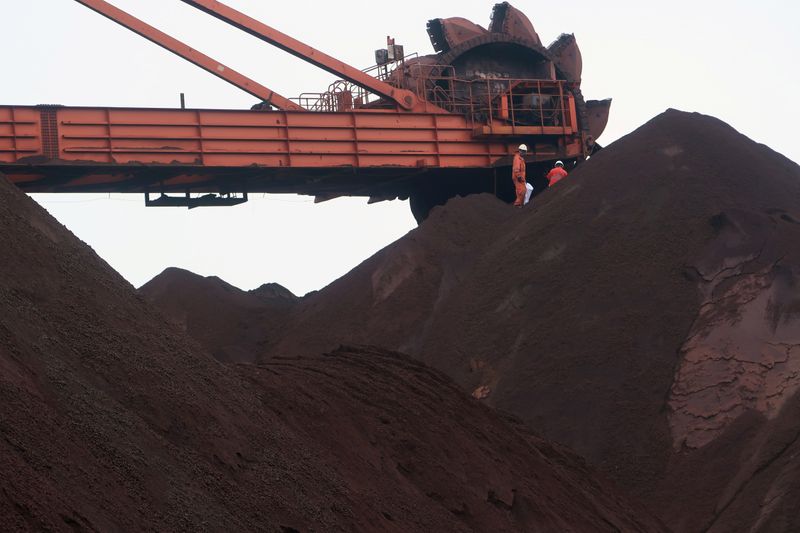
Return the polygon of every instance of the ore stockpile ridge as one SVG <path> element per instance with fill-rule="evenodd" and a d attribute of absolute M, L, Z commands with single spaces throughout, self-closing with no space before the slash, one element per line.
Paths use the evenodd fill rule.
<path fill-rule="evenodd" d="M 535 198 L 533 207 L 517 211 L 487 195 L 457 198 L 432 213 L 428 221 L 323 290 L 302 300 L 293 310 L 286 335 L 276 343 L 276 352 L 329 349 L 341 342 L 371 343 L 406 353 L 450 375 L 461 387 L 489 404 L 515 414 L 541 434 L 573 448 L 642 500 L 676 531 L 792 530 L 799 527 L 795 503 L 800 474 L 791 458 L 799 451 L 800 367 L 800 171 L 795 163 L 743 136 L 713 117 L 670 110 L 603 150 L 553 188 Z"/>
<path fill-rule="evenodd" d="M 216 277 L 205 277 L 177 268 L 168 268 L 139 289 L 140 293 L 157 307 L 184 331 L 190 331 L 195 340 L 200 341 L 216 359 L 225 362 L 253 362 L 255 355 L 268 348 L 272 340 L 278 337 L 289 311 L 300 300 L 285 288 L 277 284 L 265 284 L 252 291 L 243 291 Z"/>
<path fill-rule="evenodd" d="M 618 495 L 573 453 L 532 436 L 527 429 L 469 398 L 443 375 L 401 355 L 374 348 L 345 347 L 324 355 L 301 356 L 287 352 L 259 366 L 223 364 L 183 332 L 180 323 L 157 310 L 84 244 L 6 180 L 0 179 L 0 345 L 0 526 L 2 531 L 547 531 L 562 530 L 663 531 L 657 521 Z M 292 298 L 276 286 L 254 292 L 259 299 Z"/>

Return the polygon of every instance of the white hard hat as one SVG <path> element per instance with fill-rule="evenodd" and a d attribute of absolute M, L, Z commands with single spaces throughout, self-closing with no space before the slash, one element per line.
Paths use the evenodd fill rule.
<path fill-rule="evenodd" d="M 561 160 L 557 160 L 559 161 L 556 161 L 555 166 L 559 166 L 563 167 L 564 165 L 564 164 Z"/>
<path fill-rule="evenodd" d="M 522 144 L 517 148 L 521 151 L 528 151 L 527 145 L 523 144 Z"/>

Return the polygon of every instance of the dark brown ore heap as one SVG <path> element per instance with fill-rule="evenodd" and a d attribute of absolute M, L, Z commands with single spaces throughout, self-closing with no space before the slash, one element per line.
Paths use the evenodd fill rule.
<path fill-rule="evenodd" d="M 437 372 L 399 355 L 368 348 L 343 348 L 326 356 L 276 357 L 262 367 L 221 364 L 146 301 L 96 255 L 4 179 L 0 178 L 0 493 L 0 530 L 5 531 L 370 531 L 663 531 L 657 522 L 616 495 L 573 454 L 530 436 L 525 429 L 468 397 Z"/>
<path fill-rule="evenodd" d="M 792 460 L 800 451 L 800 181 L 800 168 L 785 157 L 743 136 L 715 118 L 669 110 L 596 155 L 561 182 L 534 199 L 533 206 L 517 211 L 487 195 L 456 199 L 436 211 L 415 231 L 372 257 L 343 278 L 305 300 L 293 311 L 292 328 L 278 345 L 277 353 L 303 349 L 319 352 L 342 341 L 368 343 L 403 351 L 445 372 L 474 396 L 519 416 L 535 430 L 580 452 L 679 531 L 799 530 L 800 461 Z"/>
<path fill-rule="evenodd" d="M 299 299 L 285 288 L 277 284 L 266 284 L 252 291 L 243 291 L 216 277 L 205 277 L 177 268 L 168 268 L 139 289 L 140 293 L 163 312 L 182 329 L 206 347 L 214 357 L 223 362 L 252 362 L 256 354 L 266 349 L 279 334 L 289 311 Z"/>

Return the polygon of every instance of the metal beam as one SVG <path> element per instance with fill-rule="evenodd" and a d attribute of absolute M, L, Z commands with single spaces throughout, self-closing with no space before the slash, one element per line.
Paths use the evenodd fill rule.
<path fill-rule="evenodd" d="M 234 9 L 216 0 L 181 0 L 184 2 L 279 48 L 314 65 L 394 102 L 403 109 L 410 110 L 414 108 L 417 103 L 417 97 L 412 91 L 396 88 L 320 51 Z"/>
<path fill-rule="evenodd" d="M 103 0 L 74 0 L 181 57 L 250 94 L 282 110 L 298 111 L 304 109 L 297 104 L 249 78 L 209 57 Z"/>

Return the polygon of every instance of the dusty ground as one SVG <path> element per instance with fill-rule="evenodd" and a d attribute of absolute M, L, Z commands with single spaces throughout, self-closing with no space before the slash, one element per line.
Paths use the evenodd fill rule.
<path fill-rule="evenodd" d="M 319 351 L 343 342 L 369 343 L 408 353 L 448 374 L 466 391 L 522 418 L 529 426 L 585 456 L 679 531 L 785 531 L 800 528 L 796 510 L 798 474 L 792 458 L 800 446 L 797 404 L 800 381 L 800 168 L 788 159 L 744 137 L 715 118 L 669 110 L 596 155 L 557 186 L 534 198 L 534 207 L 516 211 L 488 196 L 455 199 L 436 211 L 420 228 L 375 255 L 343 278 L 301 302 L 292 312 L 287 333 L 275 349 Z"/>
<path fill-rule="evenodd" d="M 183 330 L 188 332 L 205 347 L 219 360 L 225 362 L 252 362 L 258 354 L 270 348 L 273 341 L 278 338 L 290 311 L 300 299 L 279 284 L 266 284 L 252 291 L 243 291 L 216 277 L 203 277 L 181 269 L 169 268 L 139 289 L 140 294 L 155 305 Z"/>
<path fill-rule="evenodd" d="M 88 248 L 4 179 L 0 179 L 0 364 L 0 531 L 397 531 L 657 531 L 663 529 L 641 509 L 621 497 L 571 452 L 531 436 L 521 424 L 504 418 L 458 389 L 447 377 L 403 356 L 373 348 L 345 347 L 329 354 L 300 357 L 290 351 L 274 355 L 261 366 L 224 364 L 184 333 L 182 324 L 166 318 Z"/>

